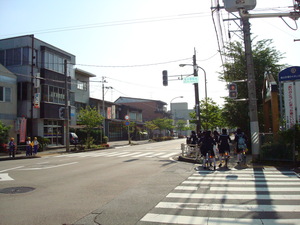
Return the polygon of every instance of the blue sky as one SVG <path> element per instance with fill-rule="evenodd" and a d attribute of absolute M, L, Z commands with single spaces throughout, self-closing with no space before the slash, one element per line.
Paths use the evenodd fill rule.
<path fill-rule="evenodd" d="M 114 87 L 106 92 L 105 99 L 109 101 L 114 101 L 120 96 L 133 97 L 160 100 L 168 104 L 175 97 L 184 95 L 184 99 L 175 99 L 174 102 L 188 102 L 191 109 L 194 105 L 194 87 L 190 84 L 183 84 L 181 80 L 170 81 L 168 87 L 162 86 L 162 70 L 168 70 L 169 75 L 189 74 L 193 72 L 192 67 L 178 67 L 183 63 L 191 65 L 195 47 L 197 54 L 197 63 L 207 72 L 207 82 L 208 96 L 221 105 L 223 101 L 223 96 L 227 96 L 226 84 L 219 81 L 218 76 L 221 69 L 221 62 L 219 54 L 216 35 L 211 16 L 211 0 L 88 0 L 84 1 L 72 0 L 53 0 L 49 1 L 27 0 L 0 0 L 0 39 L 27 34 L 33 34 L 37 38 L 62 49 L 76 56 L 77 67 L 97 75 L 91 82 L 91 96 L 102 99 L 100 80 L 105 76 L 107 81 L 106 86 Z M 294 39 L 300 39 L 300 31 L 292 31 L 280 18 L 267 18 L 265 19 L 254 19 L 250 21 L 252 25 L 252 37 L 257 36 L 257 40 L 266 39 L 273 39 L 275 48 L 286 55 L 282 62 L 299 67 L 299 58 L 300 42 L 294 42 Z M 292 0 L 257 0 L 257 7 L 250 13 L 277 12 L 287 12 L 287 6 L 292 6 Z M 199 89 L 200 99 L 204 99 L 204 80 L 203 71 L 199 70 Z M 233 22 L 221 22 L 221 26 L 233 30 L 238 29 Z M 296 26 L 293 20 L 285 18 L 292 28 Z M 222 18 L 227 18 L 226 10 L 221 10 Z M 233 35 L 233 40 L 238 40 L 237 36 Z"/>

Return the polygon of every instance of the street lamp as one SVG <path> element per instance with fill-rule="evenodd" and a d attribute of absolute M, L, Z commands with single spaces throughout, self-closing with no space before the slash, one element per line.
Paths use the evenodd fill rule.
<path fill-rule="evenodd" d="M 197 65 L 196 66 L 196 68 L 198 72 L 198 68 L 202 70 L 204 72 L 205 84 L 205 99 L 207 102 L 207 85 L 206 72 L 203 68 Z M 195 67 L 194 65 L 190 64 L 179 64 L 180 67 L 189 66 L 194 66 Z"/>

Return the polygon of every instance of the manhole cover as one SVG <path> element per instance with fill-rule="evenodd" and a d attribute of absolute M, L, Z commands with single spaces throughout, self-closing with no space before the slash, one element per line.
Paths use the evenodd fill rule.
<path fill-rule="evenodd" d="M 29 187 L 10 187 L 8 188 L 0 189 L 0 193 L 7 194 L 16 194 L 29 192 L 35 190 L 35 188 Z"/>

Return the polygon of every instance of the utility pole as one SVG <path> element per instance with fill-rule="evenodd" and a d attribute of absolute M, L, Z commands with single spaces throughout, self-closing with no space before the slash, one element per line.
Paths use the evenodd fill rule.
<path fill-rule="evenodd" d="M 103 122 L 103 136 L 105 136 L 105 102 L 104 98 L 105 94 L 104 92 L 105 86 L 104 88 L 104 83 L 106 83 L 105 77 L 103 75 L 102 77 L 102 116 L 104 117 Z"/>
<path fill-rule="evenodd" d="M 248 77 L 247 84 L 248 90 L 249 106 L 250 128 L 251 135 L 252 155 L 254 161 L 259 158 L 259 149 L 260 145 L 259 136 L 259 128 L 257 110 L 256 88 L 255 81 L 254 67 L 253 60 L 251 40 L 250 25 L 249 18 L 256 18 L 279 17 L 289 17 L 294 20 L 297 20 L 300 16 L 299 10 L 295 6 L 295 11 L 288 13 L 276 13 L 254 14 L 249 14 L 247 10 L 243 9 L 239 9 L 239 13 L 243 26 L 244 43 L 245 49 L 245 53 L 247 68 L 247 73 Z"/>
<path fill-rule="evenodd" d="M 33 121 L 34 114 L 33 109 L 34 111 L 34 65 L 35 67 L 34 60 L 35 59 L 34 52 L 34 35 L 30 35 L 31 39 L 31 112 L 31 125 L 30 132 L 28 136 L 32 136 L 32 141 L 33 139 L 33 131 L 34 119 Z"/>
<path fill-rule="evenodd" d="M 197 134 L 200 133 L 201 126 L 200 119 L 200 115 L 199 98 L 199 86 L 197 81 L 195 84 L 194 82 L 195 98 L 195 103 L 196 121 L 196 130 Z M 194 73 L 193 73 L 195 77 L 198 77 L 198 67 L 196 61 L 196 51 L 194 48 L 193 63 L 193 67 Z"/>
<path fill-rule="evenodd" d="M 64 112 L 65 120 L 64 119 L 65 126 L 66 144 L 66 151 L 68 152 L 70 151 L 69 132 L 69 93 L 68 84 L 67 67 L 67 60 L 64 60 L 64 66 L 65 84 L 65 114 Z"/>
<path fill-rule="evenodd" d="M 253 59 L 251 40 L 250 25 L 249 18 L 245 17 L 242 17 L 243 31 L 244 36 L 245 56 L 246 58 L 247 76 L 248 74 L 247 83 L 248 90 L 249 106 L 250 128 L 251 138 L 252 153 L 252 157 L 254 161 L 258 159 L 259 157 L 259 149 L 260 145 L 259 140 L 259 128 L 257 108 L 256 90 L 255 79 Z"/>

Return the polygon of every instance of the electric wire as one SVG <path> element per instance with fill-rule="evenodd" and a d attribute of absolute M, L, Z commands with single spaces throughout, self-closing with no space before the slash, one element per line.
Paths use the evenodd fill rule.
<path fill-rule="evenodd" d="M 198 13 L 190 13 L 184 14 L 174 15 L 159 17 L 154 17 L 137 19 L 125 20 L 106 22 L 101 23 L 89 24 L 74 26 L 65 27 L 48 29 L 43 30 L 39 30 L 27 32 L 26 33 L 44 34 L 47 33 L 63 32 L 76 30 L 89 29 L 116 26 L 129 25 L 147 23 L 157 22 L 168 21 L 184 19 L 187 19 L 199 17 L 205 17 L 207 13 L 205 12 L 200 12 Z M 7 36 L 13 36 L 17 35 L 24 34 L 24 32 L 22 33 L 16 33 L 3 35 L 0 35 L 0 37 Z"/>

